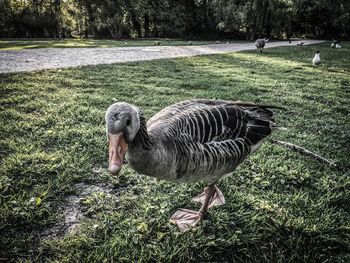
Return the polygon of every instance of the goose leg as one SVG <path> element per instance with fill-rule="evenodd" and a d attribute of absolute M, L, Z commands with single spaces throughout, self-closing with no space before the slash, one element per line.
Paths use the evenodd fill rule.
<path fill-rule="evenodd" d="M 217 188 L 215 185 L 211 185 L 204 189 L 204 195 L 202 205 L 199 211 L 194 211 L 186 209 L 180 209 L 174 213 L 171 217 L 171 220 L 175 222 L 178 226 L 181 232 L 184 232 L 188 230 L 191 226 L 195 226 L 203 217 L 204 215 L 207 211 L 209 207 L 211 199 L 213 199 L 213 194 L 215 194 Z M 220 191 L 221 195 L 223 194 Z"/>
<path fill-rule="evenodd" d="M 212 206 L 216 206 L 225 204 L 225 200 L 224 196 L 219 188 L 215 185 L 213 186 L 214 190 L 210 200 L 209 201 L 208 208 L 211 208 Z M 206 195 L 206 189 L 209 187 L 206 187 L 203 193 L 193 198 L 192 197 L 192 201 L 202 203 L 203 205 Z"/>

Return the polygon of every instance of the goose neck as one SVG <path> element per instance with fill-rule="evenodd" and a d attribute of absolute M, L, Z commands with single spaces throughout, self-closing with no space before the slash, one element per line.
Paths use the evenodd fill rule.
<path fill-rule="evenodd" d="M 140 127 L 134 139 L 130 144 L 130 147 L 133 148 L 141 148 L 145 150 L 150 150 L 152 147 L 152 143 L 149 135 L 147 130 L 146 121 L 144 117 L 142 112 L 140 110 L 139 115 L 140 123 Z"/>

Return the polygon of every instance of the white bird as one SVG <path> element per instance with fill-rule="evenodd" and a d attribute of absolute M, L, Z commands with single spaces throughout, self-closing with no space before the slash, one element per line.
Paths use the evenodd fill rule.
<path fill-rule="evenodd" d="M 335 48 L 335 43 L 332 43 L 331 46 L 331 48 Z"/>
<path fill-rule="evenodd" d="M 312 61 L 313 65 L 317 65 L 321 63 L 320 54 L 318 50 L 317 50 L 314 57 Z"/>
<path fill-rule="evenodd" d="M 337 49 L 342 47 L 337 43 L 335 46 Z"/>

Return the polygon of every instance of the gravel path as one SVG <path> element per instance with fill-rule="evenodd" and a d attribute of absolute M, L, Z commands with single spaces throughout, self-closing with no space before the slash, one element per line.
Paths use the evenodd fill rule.
<path fill-rule="evenodd" d="M 234 52 L 255 49 L 254 43 L 242 44 L 233 44 L 219 44 L 188 46 L 173 46 L 139 47 L 96 48 L 53 48 L 33 49 L 4 51 L 0 51 L 0 73 L 30 71 L 44 69 L 82 66 L 86 65 L 107 64 L 134 61 L 149 60 L 165 58 L 171 58 L 192 56 L 210 54 L 215 54 L 229 52 Z M 281 46 L 296 45 L 297 41 L 293 41 L 290 45 L 287 41 L 279 41 L 266 44 L 265 48 Z M 313 40 L 302 40 L 306 45 L 320 43 L 325 41 Z"/>

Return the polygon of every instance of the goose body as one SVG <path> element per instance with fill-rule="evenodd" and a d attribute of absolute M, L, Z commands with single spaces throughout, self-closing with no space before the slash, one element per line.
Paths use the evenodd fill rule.
<path fill-rule="evenodd" d="M 263 139 L 271 134 L 274 125 L 272 119 L 272 112 L 266 108 L 248 104 L 223 101 L 201 100 L 193 100 L 180 103 L 167 107 L 152 117 L 146 124 L 141 116 L 140 129 L 134 141 L 130 143 L 126 156 L 126 160 L 133 169 L 142 174 L 170 181 L 185 182 L 193 182 L 204 181 L 210 183 L 217 181 L 222 176 L 233 171 L 247 156 L 255 151 L 260 146 Z"/>
<path fill-rule="evenodd" d="M 117 174 L 120 170 L 123 161 L 118 159 L 122 156 L 124 151 L 127 162 L 133 169 L 139 173 L 165 180 L 176 182 L 196 182 L 203 181 L 209 184 L 210 196 L 217 194 L 220 205 L 224 202 L 222 194 L 214 185 L 221 177 L 234 171 L 246 158 L 260 147 L 264 139 L 269 136 L 276 127 L 272 118 L 273 112 L 268 108 L 275 108 L 270 106 L 261 106 L 250 103 L 216 100 L 191 100 L 178 103 L 165 108 L 152 117 L 146 122 L 141 111 L 134 106 L 126 103 L 115 103 L 106 112 L 107 131 L 110 137 L 110 171 Z M 184 214 L 189 215 L 186 209 L 186 213 L 182 212 L 177 217 L 180 230 Z M 202 208 L 204 213 L 210 205 L 204 202 Z"/>
<path fill-rule="evenodd" d="M 342 46 L 337 43 L 335 46 L 338 50 L 339 47 L 340 49 L 341 47 Z"/>

